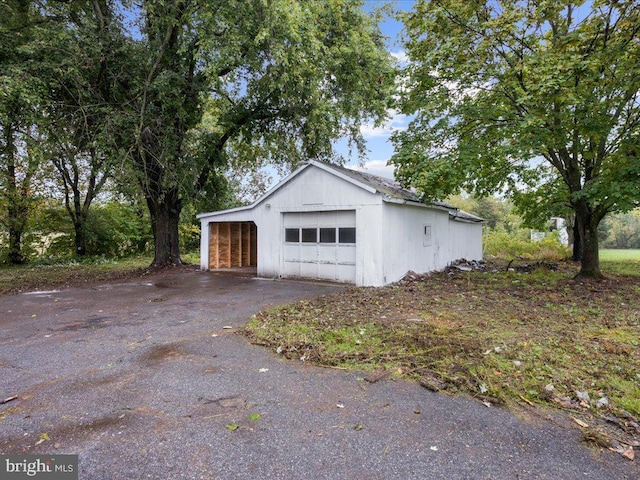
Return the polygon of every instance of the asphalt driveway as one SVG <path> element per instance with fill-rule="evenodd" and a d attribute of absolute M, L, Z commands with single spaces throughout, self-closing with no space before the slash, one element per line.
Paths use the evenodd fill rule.
<path fill-rule="evenodd" d="M 640 467 L 615 454 L 584 445 L 577 430 L 562 428 L 537 417 L 519 418 L 506 411 L 464 398 L 451 398 L 402 381 L 362 382 L 360 374 L 320 368 L 285 360 L 262 348 L 251 345 L 234 331 L 264 307 L 333 292 L 341 287 L 304 282 L 255 280 L 251 278 L 181 270 L 116 284 L 0 297 L 0 400 L 17 395 L 16 399 L 0 406 L 0 454 L 36 453 L 79 454 L 81 479 L 299 479 L 629 479 L 640 479 Z"/>

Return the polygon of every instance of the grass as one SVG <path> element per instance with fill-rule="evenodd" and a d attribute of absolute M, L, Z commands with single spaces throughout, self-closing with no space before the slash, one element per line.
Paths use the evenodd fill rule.
<path fill-rule="evenodd" d="M 630 249 L 626 250 L 618 249 L 605 249 L 600 251 L 601 269 L 606 274 L 611 273 L 629 275 L 640 275 L 640 249 Z"/>
<path fill-rule="evenodd" d="M 114 260 L 98 259 L 88 259 L 83 262 L 70 262 L 47 265 L 31 265 L 4 267 L 0 268 L 0 294 L 15 293 L 44 289 L 61 288 L 73 285 L 80 285 L 100 281 L 105 281 L 128 277 L 142 273 L 151 263 L 151 257 L 136 257 L 125 259 Z"/>
<path fill-rule="evenodd" d="M 592 419 L 613 416 L 624 426 L 640 417 L 640 270 L 633 276 L 612 274 L 608 280 L 596 283 L 572 281 L 578 267 L 564 263 L 558 271 L 539 269 L 529 273 L 499 271 L 439 273 L 413 281 L 381 288 L 351 288 L 336 294 L 273 309 L 258 314 L 246 327 L 246 334 L 256 343 L 269 346 L 286 357 L 328 366 L 374 372 L 389 371 L 395 376 L 412 379 L 433 390 L 468 394 L 486 402 L 516 407 L 523 404 L 562 409 Z M 639 440 L 640 430 L 624 427 L 624 434 Z M 588 393 L 590 401 L 580 401 L 577 392 Z M 610 262 L 603 262 L 604 271 L 609 271 Z"/>
<path fill-rule="evenodd" d="M 600 257 L 601 261 L 608 262 L 626 261 L 635 262 L 640 262 L 640 249 L 601 249 L 600 252 Z"/>
<path fill-rule="evenodd" d="M 54 260 L 43 262 L 36 262 L 21 266 L 0 266 L 0 294 L 15 293 L 45 289 L 60 288 L 75 286 L 96 282 L 101 282 L 132 277 L 140 275 L 148 269 L 153 259 L 153 256 L 138 256 L 122 259 L 109 259 L 102 257 L 91 257 L 81 260 Z M 181 256 L 183 263 L 199 265 L 199 252 L 187 252 Z"/>

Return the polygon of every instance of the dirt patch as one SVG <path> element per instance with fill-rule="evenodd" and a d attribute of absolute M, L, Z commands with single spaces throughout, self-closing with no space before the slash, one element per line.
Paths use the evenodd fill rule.
<path fill-rule="evenodd" d="M 56 328 L 50 330 L 55 331 L 76 331 L 86 329 L 100 329 L 105 328 L 110 325 L 115 318 L 111 316 L 92 316 L 82 321 L 77 321 L 68 323 Z"/>
<path fill-rule="evenodd" d="M 85 422 L 75 423 L 67 423 L 55 428 L 48 428 L 39 436 L 26 436 L 19 438 L 10 439 L 8 444 L 3 445 L 3 451 L 6 451 L 8 445 L 13 453 L 30 453 L 36 450 L 41 451 L 43 448 L 47 450 L 65 448 L 66 445 L 83 441 L 90 437 L 94 437 L 98 434 L 112 430 L 119 430 L 130 423 L 130 416 L 123 413 L 114 413 Z"/>
<path fill-rule="evenodd" d="M 170 344 L 157 345 L 150 348 L 141 355 L 140 361 L 148 365 L 154 365 L 164 361 L 178 358 L 189 354 L 181 343 L 172 343 Z"/>

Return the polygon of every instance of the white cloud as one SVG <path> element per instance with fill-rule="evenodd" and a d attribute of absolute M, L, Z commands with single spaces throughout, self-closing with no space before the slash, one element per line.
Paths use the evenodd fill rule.
<path fill-rule="evenodd" d="M 392 179 L 394 179 L 394 167 L 388 164 L 386 160 L 371 160 L 366 162 L 362 165 L 348 165 L 347 167 L 354 170 L 361 171 L 375 175 Z"/>
<path fill-rule="evenodd" d="M 410 60 L 408 56 L 404 50 L 400 50 L 400 51 L 390 53 L 392 57 L 394 57 L 400 64 L 404 66 L 410 62 Z"/>
<path fill-rule="evenodd" d="M 370 123 L 365 124 L 360 127 L 360 130 L 365 139 L 369 139 L 379 137 L 389 137 L 393 132 L 398 131 L 406 130 L 409 121 L 407 115 L 402 114 L 395 110 L 388 110 L 389 119 L 382 125 L 377 127 Z"/>

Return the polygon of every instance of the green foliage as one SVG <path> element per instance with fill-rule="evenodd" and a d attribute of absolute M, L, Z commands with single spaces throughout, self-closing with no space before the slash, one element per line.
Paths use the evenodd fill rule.
<path fill-rule="evenodd" d="M 104 252 L 120 256 L 135 236 L 127 221 L 108 209 L 92 214 L 90 208 L 99 193 L 114 183 L 127 198 L 143 197 L 156 235 L 156 264 L 180 262 L 178 244 L 194 249 L 195 224 L 178 228 L 180 211 L 194 205 L 198 211 L 237 206 L 237 184 L 227 179 L 228 172 L 256 172 L 264 164 L 275 164 L 285 169 L 306 158 L 336 159 L 333 140 L 348 137 L 351 146 L 364 153 L 360 124 L 370 121 L 383 121 L 394 86 L 394 71 L 375 17 L 365 14 L 362 1 L 326 0 L 295 2 L 288 0 L 231 0 L 223 2 L 170 2 L 151 0 L 135 4 L 127 1 L 63 2 L 25 2 L 9 0 L 0 4 L 0 116 L 1 166 L 15 165 L 19 174 L 1 178 L 0 205 L 12 245 L 18 250 L 29 212 L 24 199 L 31 199 L 32 175 L 37 169 L 47 174 L 47 188 L 58 184 L 75 232 L 54 240 L 60 253 L 67 250 L 68 241 L 74 236 L 76 255 Z M 107 246 L 107 237 L 121 243 L 119 249 Z M 43 168 L 42 158 L 50 160 L 49 168 Z M 120 231 L 111 226 L 122 220 Z M 126 29 L 135 23 L 136 33 Z M 67 223 L 58 230 L 69 230 Z"/>
<path fill-rule="evenodd" d="M 357 148 L 364 146 L 359 126 L 370 119 L 379 121 L 386 115 L 388 101 L 393 85 L 393 69 L 375 20 L 365 14 L 360 1 L 327 0 L 306 2 L 247 0 L 230 0 L 211 8 L 207 3 L 191 2 L 181 8 L 175 3 L 156 1 L 145 2 L 131 14 L 138 15 L 142 34 L 136 49 L 138 71 L 126 106 L 136 111 L 130 169 L 142 187 L 154 221 L 165 223 L 155 231 L 169 232 L 165 238 L 156 238 L 156 253 L 163 252 L 163 258 L 155 259 L 158 264 L 178 260 L 179 252 L 164 253 L 167 246 L 176 246 L 174 227 L 166 228 L 185 201 L 219 197 L 220 178 L 228 167 L 235 171 L 268 163 L 290 166 L 305 158 L 334 159 L 333 140 L 347 136 Z"/>
<path fill-rule="evenodd" d="M 531 217 L 564 216 L 569 209 L 575 213 L 583 248 L 581 274 L 599 277 L 597 225 L 608 212 L 627 211 L 637 206 L 640 198 L 640 136 L 637 129 L 640 119 L 637 93 L 640 89 L 640 43 L 636 42 L 640 19 L 638 1 L 550 2 L 528 2 L 517 0 L 467 2 L 463 0 L 417 1 L 413 11 L 403 16 L 407 31 L 406 50 L 411 61 L 405 71 L 408 94 L 400 102 L 403 112 L 416 115 L 408 129 L 394 136 L 397 152 L 392 159 L 398 178 L 432 198 L 443 198 L 463 189 L 483 195 L 506 191 L 523 212 L 531 212 Z"/>
<path fill-rule="evenodd" d="M 129 205 L 117 203 L 109 203 L 105 205 L 96 205 L 90 212 L 86 220 L 85 229 L 88 256 L 102 256 L 112 258 L 120 258 L 142 253 L 148 250 L 151 237 L 148 218 L 145 213 L 138 210 Z M 55 259 L 71 258 L 75 257 L 74 228 L 66 212 L 62 207 L 44 209 L 35 221 L 29 238 L 37 247 L 43 257 L 51 257 Z"/>
<path fill-rule="evenodd" d="M 465 211 L 481 217 L 485 220 L 485 226 L 491 230 L 496 230 L 510 232 L 515 232 L 521 228 L 523 221 L 521 217 L 515 212 L 512 202 L 508 199 L 493 197 L 485 197 L 456 195 L 447 198 L 447 202 Z"/>
<path fill-rule="evenodd" d="M 601 245 L 603 248 L 622 249 L 636 249 L 640 248 L 640 209 L 637 209 L 623 214 L 611 215 L 604 219 L 599 228 L 599 232 L 602 239 Z"/>
<path fill-rule="evenodd" d="M 555 261 L 565 259 L 570 257 L 571 253 L 568 248 L 559 242 L 557 235 L 550 235 L 539 241 L 532 241 L 528 238 L 529 230 L 523 229 L 519 235 L 502 231 L 490 231 L 485 235 L 484 250 L 485 254 L 501 259 L 510 260 L 517 258 L 521 258 L 539 261 Z"/>
<path fill-rule="evenodd" d="M 22 251 L 22 237 L 35 204 L 37 174 L 42 162 L 42 150 L 38 144 L 40 136 L 35 124 L 40 118 L 44 80 L 40 77 L 45 72 L 44 76 L 50 72 L 51 63 L 42 44 L 46 34 L 41 13 L 31 2 L 8 0 L 0 5 L 0 213 L 0 227 L 8 235 L 3 245 L 4 255 L 11 263 L 21 264 L 30 252 Z"/>

